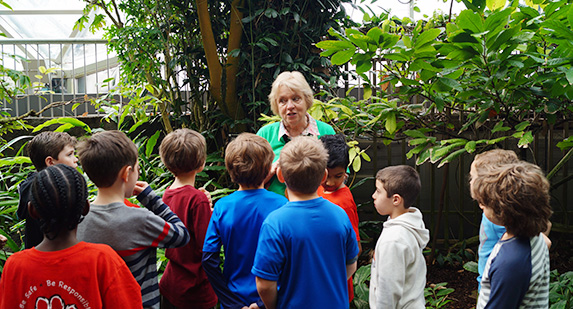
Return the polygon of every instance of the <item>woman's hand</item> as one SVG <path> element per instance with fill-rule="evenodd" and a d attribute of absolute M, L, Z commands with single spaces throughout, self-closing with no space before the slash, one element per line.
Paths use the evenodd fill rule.
<path fill-rule="evenodd" d="M 268 174 L 264 181 L 265 187 L 269 187 L 268 186 L 270 183 L 271 178 L 276 175 L 276 172 L 278 167 L 279 159 L 272 164 Z"/>

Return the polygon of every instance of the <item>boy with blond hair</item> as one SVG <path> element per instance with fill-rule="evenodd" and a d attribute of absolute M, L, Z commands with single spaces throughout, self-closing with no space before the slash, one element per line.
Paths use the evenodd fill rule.
<path fill-rule="evenodd" d="M 46 167 L 58 164 L 64 164 L 76 169 L 78 160 L 75 154 L 76 139 L 65 132 L 42 132 L 37 135 L 28 143 L 27 148 L 30 159 L 38 172 L 44 170 Z M 44 236 L 40 228 L 39 222 L 28 214 L 28 203 L 30 200 L 30 188 L 34 178 L 36 175 L 36 171 L 29 174 L 27 178 L 19 184 L 18 188 L 19 198 L 19 202 L 17 212 L 18 218 L 26 220 L 25 227 L 25 235 L 24 240 L 26 249 L 36 246 L 42 242 Z"/>
<path fill-rule="evenodd" d="M 160 144 L 159 152 L 162 162 L 175 177 L 174 182 L 164 191 L 163 200 L 170 208 L 184 223 L 191 235 L 189 243 L 183 247 L 166 249 L 165 255 L 169 260 L 159 286 L 163 299 L 163 308 L 185 308 L 191 304 L 198 309 L 214 307 L 217 303 L 217 298 L 201 265 L 202 249 L 211 214 L 210 202 L 204 193 L 195 188 L 196 175 L 204 169 L 206 158 L 206 142 L 204 137 L 194 130 L 183 128 L 169 133 Z"/>
<path fill-rule="evenodd" d="M 328 155 L 322 143 L 314 137 L 296 137 L 286 144 L 281 152 L 277 172 L 278 179 L 286 184 L 290 202 L 270 214 L 262 224 L 252 273 L 256 276 L 257 290 L 267 308 L 348 308 L 348 292 L 346 282 L 355 271 L 358 252 L 356 237 L 351 224 L 346 214 L 341 208 L 317 195 L 317 189 L 327 176 L 326 166 Z"/>
<path fill-rule="evenodd" d="M 207 232 L 203 249 L 203 265 L 213 287 L 217 294 L 222 308 L 240 308 L 255 303 L 261 308 L 262 302 L 257 292 L 255 277 L 251 272 L 256 252 L 260 228 L 266 217 L 272 212 L 288 202 L 287 198 L 264 189 L 264 181 L 271 168 L 274 155 L 273 151 L 268 141 L 261 137 L 251 133 L 242 133 L 226 147 L 225 164 L 233 182 L 238 183 L 240 189 L 217 202 Z M 222 245 L 224 249 L 224 271 L 221 273 L 219 256 Z"/>
<path fill-rule="evenodd" d="M 497 166 L 481 173 L 470 184 L 471 195 L 476 200 L 486 216 L 492 223 L 505 226 L 506 231 L 489 256 L 482 279 L 477 308 L 547 308 L 549 304 L 549 252 L 542 233 L 546 230 L 552 212 L 550 204 L 549 183 L 538 166 L 526 162 L 519 162 Z"/>
<path fill-rule="evenodd" d="M 138 153 L 136 146 L 122 131 L 104 131 L 80 142 L 78 146 L 78 154 L 81 165 L 88 176 L 97 187 L 98 191 L 89 213 L 78 227 L 77 238 L 82 241 L 107 244 L 113 248 L 124 260 L 141 288 L 143 308 L 159 308 L 160 297 L 157 278 L 156 255 L 156 247 L 181 247 L 189 241 L 189 234 L 183 223 L 153 191 L 146 182 L 138 181 L 139 174 Z M 124 199 L 136 193 L 138 200 L 148 209 L 125 206 Z"/>
<path fill-rule="evenodd" d="M 371 267 L 371 275 L 369 301 L 371 308 L 425 308 L 424 290 L 426 281 L 426 265 L 422 251 L 429 240 L 429 232 L 425 227 L 420 210 L 412 206 L 419 194 L 421 187 L 419 175 L 413 167 L 405 165 L 387 167 L 379 171 L 376 176 L 376 190 L 373 195 L 374 205 L 378 213 L 382 215 L 390 215 L 383 225 L 383 229 L 376 245 L 374 258 Z"/>

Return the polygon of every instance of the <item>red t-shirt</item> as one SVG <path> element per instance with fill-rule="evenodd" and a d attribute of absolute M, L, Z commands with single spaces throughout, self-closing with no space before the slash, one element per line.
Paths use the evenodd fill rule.
<path fill-rule="evenodd" d="M 81 242 L 71 247 L 63 250 L 51 252 L 43 252 L 32 248 L 13 254 L 6 262 L 0 281 L 0 308 L 88 308 L 142 308 L 142 303 L 140 287 L 124 262 L 115 251 L 106 245 Z"/>
<path fill-rule="evenodd" d="M 183 308 L 193 304 L 193 308 L 210 308 L 215 306 L 218 300 L 201 265 L 203 247 L 205 236 L 212 212 L 207 198 L 204 193 L 188 185 L 174 189 L 167 188 L 162 199 L 181 220 L 187 228 L 191 237 L 188 244 L 178 248 L 166 249 L 166 256 L 169 260 L 159 285 L 161 294 L 169 300 L 174 306 Z"/>
<path fill-rule="evenodd" d="M 352 194 L 350 190 L 346 185 L 333 192 L 325 192 L 323 187 L 319 186 L 317 193 L 320 196 L 341 207 L 347 214 L 349 218 L 357 238 L 357 242 L 360 242 L 359 230 L 358 229 L 359 220 L 357 212 L 357 207 L 354 201 Z M 348 281 L 349 302 L 354 298 L 353 286 L 352 277 Z"/>

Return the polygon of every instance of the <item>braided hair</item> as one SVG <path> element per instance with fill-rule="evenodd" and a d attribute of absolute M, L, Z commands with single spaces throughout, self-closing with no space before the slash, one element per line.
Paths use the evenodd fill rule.
<path fill-rule="evenodd" d="M 65 229 L 73 231 L 81 221 L 88 195 L 86 182 L 83 176 L 73 168 L 62 164 L 58 164 L 47 168 L 39 172 L 33 181 L 31 188 L 31 201 L 32 205 L 36 210 L 40 218 L 38 218 L 42 231 L 48 239 L 53 240 L 58 236 L 59 232 Z"/>

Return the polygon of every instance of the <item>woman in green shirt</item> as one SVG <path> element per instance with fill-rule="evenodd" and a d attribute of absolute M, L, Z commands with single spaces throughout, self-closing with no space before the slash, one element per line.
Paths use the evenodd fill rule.
<path fill-rule="evenodd" d="M 291 72 L 287 71 L 279 74 L 273 83 L 269 99 L 273 113 L 281 117 L 281 121 L 264 126 L 256 134 L 264 138 L 270 143 L 275 154 L 275 158 L 271 170 L 267 179 L 268 190 L 275 192 L 284 196 L 286 187 L 283 183 L 279 182 L 276 176 L 276 169 L 278 165 L 278 158 L 283 147 L 291 138 L 299 136 L 314 136 L 319 139 L 321 135 L 335 134 L 334 129 L 330 125 L 315 119 L 306 111 L 313 105 L 313 92 L 305 78 L 300 72 L 294 71 Z"/>

